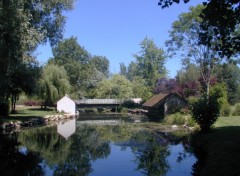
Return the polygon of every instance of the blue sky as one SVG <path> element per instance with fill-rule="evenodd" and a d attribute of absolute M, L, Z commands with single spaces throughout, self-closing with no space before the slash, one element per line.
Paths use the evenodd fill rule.
<path fill-rule="evenodd" d="M 157 5 L 159 0 L 123 0 L 119 1 L 113 0 L 77 0 L 72 11 L 66 12 L 67 20 L 65 27 L 64 38 L 68 38 L 73 36 L 78 38 L 78 43 L 91 53 L 93 55 L 99 55 L 106 56 L 110 62 L 110 73 L 119 73 L 119 63 L 124 62 L 126 66 L 135 59 L 132 54 L 137 54 L 140 50 L 139 43 L 146 37 L 154 40 L 158 47 L 165 49 L 164 43 L 168 38 L 168 32 L 171 28 L 171 24 L 175 21 L 180 13 L 187 12 L 190 6 L 194 6 L 201 3 L 203 0 L 193 0 L 186 4 L 174 5 L 170 8 L 166 9 L 162 9 Z M 40 63 L 43 64 L 52 56 L 51 47 L 47 44 L 38 48 L 37 52 L 37 57 Z M 180 69 L 181 63 L 179 58 L 173 58 L 167 60 L 166 66 L 169 72 L 169 77 L 173 77 L 176 75 L 176 71 Z"/>

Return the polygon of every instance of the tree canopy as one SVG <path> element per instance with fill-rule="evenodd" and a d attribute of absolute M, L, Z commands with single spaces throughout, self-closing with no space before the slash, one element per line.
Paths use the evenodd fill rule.
<path fill-rule="evenodd" d="M 59 67 L 58 65 L 50 64 L 44 67 L 41 78 L 39 81 L 39 96 L 43 99 L 45 100 L 45 108 L 47 104 L 48 105 L 52 105 L 54 102 L 55 101 L 70 91 L 70 86 L 67 75 L 66 71 L 63 66 Z"/>
<path fill-rule="evenodd" d="M 26 0 L 1 0 L 0 3 L 0 81 L 0 102 L 6 102 L 11 94 L 9 91 L 11 86 L 15 85 L 13 77 L 18 71 L 18 65 L 22 65 L 23 62 L 28 62 L 32 60 L 33 52 L 39 44 L 46 43 L 48 40 L 52 46 L 56 44 L 62 38 L 64 26 L 66 18 L 63 14 L 63 12 L 71 9 L 73 4 L 74 0 L 68 0 L 64 1 L 60 0 L 50 1 Z"/>
<path fill-rule="evenodd" d="M 213 39 L 219 41 L 215 48 L 218 52 L 221 57 L 226 56 L 229 58 L 235 54 L 239 54 L 240 50 L 240 37 L 239 33 L 240 17 L 240 0 L 208 0 L 207 2 L 203 2 L 205 9 L 201 12 L 200 16 L 203 20 L 201 23 L 201 27 L 202 31 L 199 34 L 199 43 L 206 45 L 211 45 Z M 182 2 L 187 3 L 191 0 L 159 0 L 159 5 L 163 8 L 170 7 L 174 3 L 178 3 Z"/>

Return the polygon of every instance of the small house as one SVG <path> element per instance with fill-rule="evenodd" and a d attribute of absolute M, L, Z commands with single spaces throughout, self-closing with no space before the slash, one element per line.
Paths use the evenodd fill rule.
<path fill-rule="evenodd" d="M 178 111 L 183 108 L 186 108 L 188 105 L 187 101 L 178 94 L 176 93 L 169 93 L 167 94 L 157 94 L 155 95 L 143 104 L 143 108 L 148 110 L 148 115 L 149 117 L 158 118 L 163 118 L 165 115 L 177 112 Z"/>
<path fill-rule="evenodd" d="M 72 114 L 76 114 L 77 110 L 76 102 L 73 100 L 66 94 L 66 95 L 57 102 L 57 111 L 59 112 L 63 112 Z"/>

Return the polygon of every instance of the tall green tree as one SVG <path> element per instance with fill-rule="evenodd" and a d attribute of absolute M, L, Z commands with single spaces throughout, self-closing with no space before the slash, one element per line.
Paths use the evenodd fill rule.
<path fill-rule="evenodd" d="M 165 65 L 164 65 L 166 61 L 166 57 L 164 51 L 156 46 L 156 45 L 153 40 L 147 38 L 147 37 L 140 43 L 141 51 L 140 50 L 139 54 L 135 54 L 134 57 L 136 58 L 137 70 L 137 76 L 139 76 L 146 80 L 148 86 L 153 87 L 155 86 L 155 83 L 158 78 L 166 76 L 167 72 Z"/>
<path fill-rule="evenodd" d="M 120 75 L 122 75 L 126 77 L 127 79 L 127 69 L 126 65 L 122 62 L 118 65 L 120 65 Z"/>
<path fill-rule="evenodd" d="M 89 73 L 88 68 L 89 68 L 90 54 L 83 47 L 78 44 L 77 39 L 76 37 L 70 37 L 69 39 L 65 39 L 55 46 L 52 51 L 53 53 L 53 58 L 48 62 L 53 62 L 53 63 L 64 67 L 67 72 L 72 89 L 71 91 L 72 93 L 77 92 L 78 96 L 81 94 L 85 86 L 84 87 L 83 83 L 86 79 L 87 74 Z"/>
<path fill-rule="evenodd" d="M 36 93 L 37 89 L 37 84 L 40 77 L 40 67 L 39 67 L 37 62 L 33 61 L 31 62 L 24 62 L 20 64 L 15 68 L 15 72 L 13 74 L 11 78 L 12 83 L 10 87 L 9 86 L 9 91 L 11 95 L 11 108 L 12 112 L 14 112 L 16 107 L 16 102 L 19 96 L 22 92 L 25 92 L 26 95 L 30 95 L 30 96 Z"/>
<path fill-rule="evenodd" d="M 218 82 L 223 83 L 225 83 L 227 87 L 228 98 L 228 102 L 233 105 L 234 104 L 240 102 L 240 69 L 237 65 L 232 63 L 231 64 L 227 64 L 225 63 L 223 64 L 218 66 L 216 72 L 216 76 L 218 80 Z"/>
<path fill-rule="evenodd" d="M 183 60 L 186 59 L 197 65 L 199 72 L 200 78 L 202 82 L 203 87 L 203 91 L 207 93 L 207 97 L 209 94 L 211 80 L 213 76 L 214 67 L 217 63 L 218 59 L 217 58 L 217 53 L 215 49 L 216 43 L 212 43 L 212 46 L 199 45 L 198 40 L 198 36 L 201 31 L 200 25 L 203 20 L 199 16 L 204 8 L 202 5 L 199 5 L 195 7 L 190 7 L 189 12 L 180 14 L 177 20 L 172 24 L 172 28 L 170 32 L 170 40 L 167 41 L 166 44 L 169 48 L 169 50 L 173 55 L 177 54 L 181 55 Z"/>
<path fill-rule="evenodd" d="M 172 28 L 170 32 L 170 40 L 166 42 L 167 46 L 169 47 L 169 51 L 173 51 L 173 54 L 177 53 L 184 57 L 182 59 L 190 59 L 190 61 L 196 64 L 199 70 L 200 79 L 202 94 L 199 100 L 193 104 L 192 109 L 192 115 L 194 119 L 200 126 L 203 131 L 208 131 L 213 123 L 216 121 L 219 116 L 221 105 L 218 101 L 218 98 L 216 94 L 210 95 L 211 82 L 213 78 L 214 69 L 220 60 L 217 53 L 215 49 L 218 42 L 218 40 L 212 41 L 211 45 L 207 45 L 199 44 L 199 35 L 202 30 L 200 25 L 203 19 L 199 16 L 202 12 L 204 8 L 201 4 L 195 7 L 190 7 L 190 11 L 187 13 L 183 13 L 179 15 L 178 20 L 173 23 Z"/>
<path fill-rule="evenodd" d="M 127 77 L 131 82 L 133 80 L 135 76 L 137 76 L 138 67 L 137 63 L 136 63 L 133 61 L 132 60 L 127 68 Z"/>
<path fill-rule="evenodd" d="M 240 0 L 209 0 L 202 3 L 206 6 L 203 11 L 199 14 L 203 20 L 201 22 L 201 27 L 202 31 L 199 34 L 199 43 L 205 45 L 211 46 L 213 40 L 221 41 L 215 47 L 221 57 L 226 56 L 229 58 L 235 54 L 239 54 L 240 50 L 240 37 L 239 33 L 240 17 Z M 185 4 L 191 0 L 159 0 L 159 5 L 163 8 L 169 7 L 174 3 L 184 2 Z"/>
<path fill-rule="evenodd" d="M 54 102 L 55 101 L 60 98 L 67 93 L 69 93 L 70 89 L 70 83 L 69 83 L 66 71 L 63 66 L 59 67 L 58 65 L 51 64 L 44 66 L 43 71 L 41 77 L 41 78 L 39 81 L 39 96 L 43 99 L 45 100 L 45 110 L 47 105 L 52 105 Z"/>
<path fill-rule="evenodd" d="M 133 96 L 137 98 L 142 98 L 143 101 L 145 101 L 152 97 L 153 94 L 151 88 L 149 86 L 148 87 L 146 82 L 143 78 L 139 77 L 137 77 L 137 76 L 133 78 L 132 83 Z"/>
<path fill-rule="evenodd" d="M 0 80 L 1 78 L 0 87 L 0 102 L 6 102 L 10 95 L 10 91 L 9 87 L 14 85 L 12 79 L 14 76 L 18 65 L 29 60 L 33 52 L 40 43 L 44 43 L 49 40 L 50 44 L 53 45 L 57 43 L 62 37 L 63 28 L 65 23 L 65 17 L 63 14 L 63 12 L 72 8 L 73 0 L 68 0 L 64 1 L 60 0 L 52 1 L 24 0 L 1 0 L 0 3 Z"/>
<path fill-rule="evenodd" d="M 94 66 L 98 71 L 102 72 L 105 77 L 108 78 L 110 73 L 109 72 L 109 60 L 104 56 L 94 56 L 90 59 L 90 63 L 94 65 Z"/>

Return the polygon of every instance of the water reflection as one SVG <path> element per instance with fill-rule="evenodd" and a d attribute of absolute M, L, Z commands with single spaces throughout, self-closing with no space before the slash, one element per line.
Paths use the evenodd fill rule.
<path fill-rule="evenodd" d="M 76 127 L 76 121 L 72 121 L 62 123 L 52 127 L 44 127 L 22 131 L 14 135 L 4 136 L 0 136 L 0 140 L 5 142 L 0 144 L 0 171 L 9 175 L 13 175 L 18 172 L 16 175 L 42 175 L 95 175 L 111 175 L 111 173 L 115 175 L 129 175 L 171 175 L 176 168 L 176 162 L 180 163 L 184 160 L 195 157 L 189 155 L 185 155 L 184 145 L 179 144 L 182 148 L 174 150 L 182 152 L 177 156 L 173 156 L 174 151 L 172 146 L 172 135 L 164 135 L 146 130 L 135 125 L 128 124 L 120 125 L 100 125 L 78 124 Z M 189 169 L 195 161 L 195 160 L 189 163 Z M 4 162 L 6 157 L 8 157 L 8 162 Z M 17 169 L 21 167 L 21 172 Z M 187 172 L 190 173 L 190 168 Z M 16 169 L 11 169 L 13 167 Z"/>
<path fill-rule="evenodd" d="M 76 119 L 71 119 L 67 121 L 59 122 L 57 125 L 57 132 L 66 139 L 67 139 L 76 132 Z"/>

